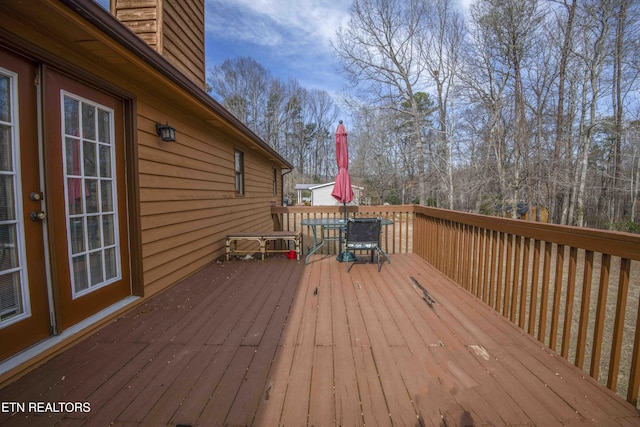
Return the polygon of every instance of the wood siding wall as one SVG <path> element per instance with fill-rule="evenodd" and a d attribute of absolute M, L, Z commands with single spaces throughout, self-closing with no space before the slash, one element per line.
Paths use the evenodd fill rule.
<path fill-rule="evenodd" d="M 155 24 L 142 18 L 154 18 L 158 12 L 156 8 L 145 9 L 142 5 L 151 1 L 139 1 L 140 11 L 120 10 L 122 16 L 136 17 L 139 32 L 146 42 L 119 25 L 96 3 L 90 1 L 77 3 L 72 0 L 35 0 L 28 2 L 0 2 L 0 45 L 25 56 L 36 66 L 41 65 L 122 100 L 124 107 L 124 138 L 127 175 L 127 218 L 121 219 L 129 222 L 129 243 L 133 293 L 143 297 L 136 304 L 192 274 L 224 254 L 224 238 L 231 231 L 274 230 L 269 209 L 282 201 L 280 173 L 291 165 L 258 139 L 211 99 L 189 78 L 181 75 L 147 46 L 156 40 L 151 35 Z M 22 374 L 113 319 L 117 311 L 0 376 L 0 384 Z M 236 148 L 243 151 L 245 162 L 245 196 L 235 195 L 234 152 Z M 169 122 L 177 131 L 177 141 L 163 143 L 156 134 L 155 124 Z M 277 195 L 273 187 L 274 168 L 278 176 Z M 126 1 L 112 0 L 112 11 L 118 1 L 122 6 Z"/>
<path fill-rule="evenodd" d="M 202 88 L 205 89 L 205 62 L 204 39 L 204 0 L 163 0 L 163 7 L 162 54 L 181 70 L 188 77 Z"/>
<path fill-rule="evenodd" d="M 3 15 L 3 34 L 10 30 L 39 48 L 34 53 L 35 58 L 66 72 L 71 76 L 120 97 L 131 105 L 127 144 L 132 144 L 127 161 L 131 163 L 134 175 L 129 176 L 128 190 L 133 196 L 137 192 L 139 202 L 130 201 L 129 212 L 135 214 L 139 209 L 140 215 L 129 218 L 133 244 L 139 238 L 141 245 L 130 248 L 141 255 L 132 259 L 133 267 L 143 269 L 133 287 L 136 294 L 151 295 L 188 276 L 224 253 L 224 239 L 227 233 L 235 231 L 274 230 L 269 209 L 282 201 L 281 185 L 278 181 L 278 195 L 273 194 L 273 168 L 280 175 L 283 162 L 254 144 L 249 137 L 171 83 L 129 56 L 108 44 L 102 45 L 96 39 L 100 34 L 79 25 L 79 21 L 61 21 L 58 12 L 66 19 L 76 19 L 54 2 L 45 2 L 35 7 L 42 21 L 31 20 L 27 26 L 21 19 Z M 234 180 L 234 148 L 243 151 L 245 163 L 245 196 L 236 196 Z M 168 122 L 177 130 L 177 142 L 162 142 L 156 134 L 155 124 Z M 41 34 L 40 29 L 50 34 L 59 26 L 75 31 L 69 42 Z M 156 12 L 142 8 L 152 0 L 136 2 L 140 9 L 136 12 L 130 11 L 131 16 L 150 17 Z M 134 1 L 117 0 L 123 5 L 133 6 Z M 64 60 L 56 54 L 61 48 L 65 51 Z M 90 42 L 77 43 L 73 40 L 94 40 Z M 29 51 L 31 45 L 25 44 L 23 50 Z"/>
<path fill-rule="evenodd" d="M 205 88 L 204 18 L 204 0 L 116 0 L 113 13 L 122 22 L 146 42 L 161 53 L 194 82 L 201 88 Z"/>
<path fill-rule="evenodd" d="M 115 16 L 148 44 L 160 52 L 162 51 L 160 34 L 161 28 L 161 9 L 157 0 L 116 0 L 114 8 L 112 12 Z"/>
<path fill-rule="evenodd" d="M 224 240 L 229 231 L 243 231 L 274 230 L 269 208 L 281 201 L 281 186 L 278 182 L 278 194 L 273 194 L 273 168 L 277 166 L 258 155 L 247 146 L 240 145 L 213 127 L 208 129 L 199 122 L 173 113 L 170 123 L 177 131 L 177 140 L 173 142 L 162 142 L 155 133 L 155 122 L 165 122 L 166 110 L 154 103 L 140 101 L 138 105 L 138 144 L 142 248 L 145 297 L 152 294 L 191 274 L 224 254 Z M 243 151 L 245 166 L 245 196 L 235 195 L 234 148 Z"/>

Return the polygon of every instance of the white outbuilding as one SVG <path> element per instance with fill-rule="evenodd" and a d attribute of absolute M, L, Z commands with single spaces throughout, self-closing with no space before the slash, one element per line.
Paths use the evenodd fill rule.
<path fill-rule="evenodd" d="M 336 199 L 331 196 L 335 182 L 336 181 L 323 184 L 297 184 L 295 188 L 298 203 L 308 202 L 313 206 L 327 206 L 338 205 L 340 204 Z M 364 192 L 364 188 L 359 186 L 351 185 L 354 193 L 354 200 L 347 205 L 360 205 Z"/>

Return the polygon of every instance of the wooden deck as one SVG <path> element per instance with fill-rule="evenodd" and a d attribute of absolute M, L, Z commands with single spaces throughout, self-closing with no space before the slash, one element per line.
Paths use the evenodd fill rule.
<path fill-rule="evenodd" d="M 316 426 L 399 425 L 640 425 L 639 412 L 455 285 L 416 255 L 392 255 L 392 264 L 385 263 L 379 274 L 375 264 L 356 263 L 349 272 L 332 257 L 317 257 L 309 264 L 274 256 L 264 261 L 234 261 L 210 266 L 128 313 L 96 334 L 0 391 L 0 402 L 88 402 L 90 412 L 0 413 L 0 425 L 204 425 Z M 431 308 L 410 277 L 414 277 L 436 302 Z"/>

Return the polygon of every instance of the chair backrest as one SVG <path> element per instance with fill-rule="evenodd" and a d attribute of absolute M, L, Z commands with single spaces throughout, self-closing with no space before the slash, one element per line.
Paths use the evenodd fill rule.
<path fill-rule="evenodd" d="M 347 223 L 346 236 L 346 243 L 370 244 L 379 245 L 381 228 L 381 222 L 379 218 L 350 218 Z"/>

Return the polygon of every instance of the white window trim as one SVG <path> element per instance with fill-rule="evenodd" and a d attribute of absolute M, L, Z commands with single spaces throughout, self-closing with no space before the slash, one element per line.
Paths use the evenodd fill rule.
<path fill-rule="evenodd" d="M 11 127 L 11 137 L 13 150 L 12 155 L 14 202 L 14 207 L 16 220 L 12 222 L 16 224 L 16 238 L 19 243 L 19 247 L 17 253 L 19 266 L 6 272 L 19 272 L 21 285 L 22 313 L 0 322 L 0 329 L 1 329 L 30 317 L 31 317 L 31 312 L 26 251 L 26 240 L 24 228 L 24 211 L 23 207 L 20 158 L 19 107 L 18 84 L 18 74 L 0 67 L 0 73 L 11 79 L 11 112 L 12 122 L 1 122 Z"/>
<path fill-rule="evenodd" d="M 120 245 L 118 205 L 116 163 L 115 136 L 115 112 L 113 109 L 73 93 L 64 90 L 60 90 L 61 115 L 64 115 L 64 98 L 68 97 L 111 113 L 110 130 L 111 166 L 113 207 L 114 217 L 114 237 L 116 264 L 117 274 L 112 278 L 92 286 L 89 284 L 87 288 L 80 291 L 76 291 L 75 282 L 75 277 L 73 273 L 73 258 L 71 242 L 71 231 L 68 226 L 70 217 L 68 204 L 69 196 L 67 173 L 66 151 L 65 149 L 66 139 L 63 116 L 61 118 L 62 122 L 61 127 L 61 139 L 63 158 L 63 167 L 65 207 L 65 223 L 67 238 L 67 245 L 70 279 L 70 283 L 72 294 L 72 299 L 76 299 L 82 296 L 93 292 L 109 285 L 122 279 L 122 269 Z M 88 257 L 91 251 L 87 249 L 88 245 L 85 240 L 85 252 Z M 87 216 L 86 210 L 82 215 Z M 87 256 L 87 265 L 89 265 L 89 261 Z M 102 230 L 102 222 L 99 223 Z M 102 231 L 100 236 L 104 236 Z M 99 187 L 96 191 L 100 192 Z M 84 140 L 80 137 L 80 141 Z"/>

